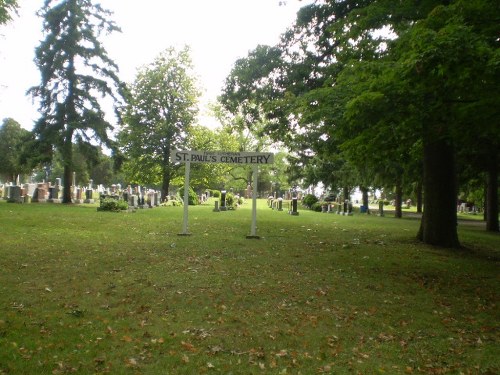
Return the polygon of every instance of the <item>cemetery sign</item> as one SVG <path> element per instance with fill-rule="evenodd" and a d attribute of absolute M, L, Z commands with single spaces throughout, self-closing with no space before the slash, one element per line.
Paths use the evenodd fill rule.
<path fill-rule="evenodd" d="M 256 234 L 256 218 L 258 169 L 259 165 L 274 163 L 274 154 L 265 152 L 235 152 L 213 151 L 187 151 L 173 150 L 170 155 L 171 163 L 186 163 L 185 171 L 184 194 L 184 215 L 182 233 L 179 235 L 189 235 L 188 230 L 188 194 L 190 174 L 190 163 L 218 163 L 246 165 L 251 164 L 253 168 L 252 208 L 252 215 L 251 234 L 246 238 L 260 238 Z"/>
<path fill-rule="evenodd" d="M 273 164 L 274 160 L 274 153 L 258 152 L 230 152 L 208 151 L 183 151 L 175 150 L 171 152 L 171 161 L 175 163 L 177 162 L 206 163 L 244 164 Z"/>

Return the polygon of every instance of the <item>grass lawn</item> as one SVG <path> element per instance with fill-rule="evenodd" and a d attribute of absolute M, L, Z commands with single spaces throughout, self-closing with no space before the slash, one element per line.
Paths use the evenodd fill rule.
<path fill-rule="evenodd" d="M 359 215 L 345 216 L 301 210 L 299 216 L 271 210 L 260 200 L 256 232 L 262 239 L 245 239 L 250 232 L 251 202 L 234 211 L 212 212 L 212 205 L 189 207 L 189 236 L 178 236 L 182 228 L 183 207 L 163 207 L 118 213 L 98 212 L 95 205 L 20 204 L 0 203 L 0 374 L 345 374 L 500 374 L 499 295 L 500 235 L 485 232 L 480 226 L 459 222 L 459 236 L 465 250 L 453 251 L 425 246 L 414 241 L 420 222 L 416 219 Z"/>

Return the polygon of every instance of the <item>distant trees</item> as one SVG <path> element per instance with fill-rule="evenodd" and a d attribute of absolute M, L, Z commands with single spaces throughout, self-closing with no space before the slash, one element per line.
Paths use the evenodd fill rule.
<path fill-rule="evenodd" d="M 11 118 L 5 118 L 0 127 L 0 173 L 1 179 L 14 182 L 19 174 L 25 174 L 30 172 L 30 170 L 26 163 L 22 162 L 21 156 L 24 148 L 31 135 L 29 131 L 22 128 L 18 122 Z"/>
<path fill-rule="evenodd" d="M 192 63 L 188 46 L 178 51 L 174 48 L 169 48 L 164 51 L 150 64 L 141 68 L 136 77 L 135 82 L 131 85 L 129 103 L 123 115 L 124 123 L 119 135 L 119 139 L 122 151 L 127 157 L 124 167 L 125 171 L 131 182 L 142 184 L 150 184 L 161 185 L 162 196 L 168 196 L 170 182 L 175 173 L 173 166 L 169 159 L 171 151 L 177 148 L 185 149 L 187 136 L 196 119 L 198 112 L 198 99 L 200 95 L 194 76 Z"/>
<path fill-rule="evenodd" d="M 73 166 L 73 144 L 76 143 L 91 149 L 94 142 L 101 143 L 112 149 L 116 147 L 107 132 L 113 128 L 106 119 L 98 97 L 111 97 L 116 103 L 121 101 L 123 87 L 117 75 L 118 67 L 108 56 L 98 37 L 104 32 L 112 32 L 120 30 L 110 18 L 112 13 L 89 0 L 46 0 L 39 14 L 44 20 L 43 28 L 45 33 L 45 38 L 36 50 L 35 62 L 41 73 L 41 81 L 38 86 L 32 87 L 29 91 L 40 103 L 40 117 L 33 130 L 40 150 L 56 149 L 60 152 L 64 168 L 63 183 L 63 203 L 70 203 Z"/>

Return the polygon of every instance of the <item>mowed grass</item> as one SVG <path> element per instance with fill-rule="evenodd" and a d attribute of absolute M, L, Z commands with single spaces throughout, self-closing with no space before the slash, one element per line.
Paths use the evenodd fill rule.
<path fill-rule="evenodd" d="M 357 215 L 349 217 L 301 210 L 298 217 L 271 210 L 260 200 L 257 216 L 257 233 L 262 239 L 246 239 L 251 227 L 251 202 L 234 211 L 212 212 L 212 205 L 189 207 L 189 236 L 178 236 L 182 229 L 183 207 L 163 207 L 118 213 L 98 212 L 95 205 L 18 204 L 0 203 L 0 374 L 345 374 L 496 374 L 500 372 L 499 315 L 499 283 L 500 235 L 487 233 L 477 225 L 459 224 L 460 240 L 466 249 L 454 251 L 425 246 L 415 241 L 419 220 Z"/>

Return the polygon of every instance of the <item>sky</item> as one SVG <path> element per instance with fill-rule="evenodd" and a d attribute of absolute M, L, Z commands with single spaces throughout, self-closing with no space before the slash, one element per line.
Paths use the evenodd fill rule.
<path fill-rule="evenodd" d="M 114 12 L 112 18 L 123 31 L 103 39 L 104 46 L 110 56 L 120 68 L 120 78 L 126 82 L 133 82 L 138 68 L 152 62 L 162 51 L 171 46 L 179 49 L 186 45 L 190 46 L 193 61 L 203 95 L 200 104 L 200 125 L 212 127 L 217 125 L 214 119 L 207 118 L 207 104 L 216 100 L 224 81 L 236 60 L 244 57 L 259 44 L 275 45 L 284 31 L 292 25 L 299 8 L 312 2 L 311 0 L 156 0 L 100 0 L 101 6 Z M 33 62 L 34 50 L 43 38 L 41 30 L 42 20 L 34 14 L 42 5 L 44 0 L 17 0 L 21 7 L 18 14 L 9 24 L 0 26 L 0 121 L 8 117 L 15 119 L 26 129 L 31 129 L 38 116 L 37 106 L 25 93 L 31 87 L 39 84 L 39 73 Z"/>

